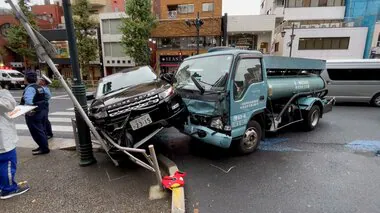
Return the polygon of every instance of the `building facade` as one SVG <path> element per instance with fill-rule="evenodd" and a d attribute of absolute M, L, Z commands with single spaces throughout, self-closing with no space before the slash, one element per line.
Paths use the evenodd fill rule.
<path fill-rule="evenodd" d="M 152 32 L 153 43 L 155 43 L 157 47 L 156 59 L 157 63 L 155 67 L 157 71 L 164 72 L 172 72 L 176 70 L 184 58 L 197 54 L 197 31 L 194 23 L 198 13 L 200 18 L 203 22 L 199 32 L 199 53 L 207 52 L 207 49 L 212 47 L 221 45 L 222 33 L 222 0 L 190 0 L 154 0 L 152 6 L 156 16 L 159 20 L 158 26 Z"/>
<path fill-rule="evenodd" d="M 361 21 L 360 25 L 368 28 L 365 48 L 364 53 L 364 58 L 369 58 L 371 55 L 372 41 L 377 41 L 377 37 L 374 36 L 376 22 L 380 20 L 380 0 L 346 0 L 346 4 L 345 19 L 349 21 L 353 19 L 355 20 L 359 19 Z"/>
<path fill-rule="evenodd" d="M 102 13 L 99 15 L 100 21 L 101 43 L 102 47 L 103 63 L 104 75 L 109 75 L 118 71 L 122 69 L 135 66 L 134 60 L 125 54 L 121 42 L 122 38 L 122 34 L 120 29 L 122 22 L 122 18 L 127 16 L 124 12 L 115 12 L 111 13 Z"/>
<path fill-rule="evenodd" d="M 380 21 L 379 21 L 375 24 L 375 28 L 374 30 L 371 48 L 371 58 L 380 58 Z"/>
<path fill-rule="evenodd" d="M 275 27 L 275 15 L 244 15 L 242 16 L 227 16 L 227 32 L 228 36 L 227 43 L 228 46 L 234 47 L 242 49 L 254 50 L 258 50 L 265 54 L 269 54 L 270 53 L 272 37 L 272 33 Z"/>
<path fill-rule="evenodd" d="M 368 28 L 362 24 L 361 20 L 353 18 L 349 19 L 345 19 L 346 6 L 344 0 L 279 0 L 275 1 L 265 0 L 261 2 L 261 13 L 268 14 L 273 14 L 276 18 L 276 27 L 273 34 L 271 54 L 276 55 L 301 57 L 323 59 L 342 59 L 363 58 L 365 51 Z"/>

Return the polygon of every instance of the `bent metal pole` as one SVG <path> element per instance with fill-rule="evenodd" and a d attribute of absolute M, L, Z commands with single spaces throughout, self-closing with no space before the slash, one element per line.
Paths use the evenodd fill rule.
<path fill-rule="evenodd" d="M 45 49 L 36 35 L 34 31 L 30 25 L 27 19 L 19 7 L 10 0 L 5 1 L 10 5 L 12 9 L 15 13 L 17 19 L 19 20 L 26 30 L 32 41 L 36 50 L 37 54 L 41 60 L 45 61 L 49 66 L 62 85 L 72 101 L 74 105 L 86 123 L 95 137 L 101 144 L 103 148 L 116 166 L 119 163 L 110 156 L 108 147 L 105 144 L 103 140 L 100 135 L 91 122 L 72 92 L 67 84 L 59 72 L 51 58 L 49 56 Z"/>

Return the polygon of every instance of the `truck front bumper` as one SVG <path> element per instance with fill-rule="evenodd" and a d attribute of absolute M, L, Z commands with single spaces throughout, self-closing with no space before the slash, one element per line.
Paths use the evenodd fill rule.
<path fill-rule="evenodd" d="M 332 107 L 334 106 L 336 102 L 335 97 L 333 97 L 331 98 L 325 101 L 327 101 L 327 102 L 324 106 L 323 113 L 327 113 L 331 111 L 332 111 Z"/>
<path fill-rule="evenodd" d="M 216 146 L 223 148 L 228 148 L 231 146 L 232 138 L 231 136 L 222 133 L 216 132 L 216 131 L 206 127 L 205 126 L 195 125 L 188 122 L 189 123 L 184 125 L 183 133 L 195 138 L 203 142 Z"/>

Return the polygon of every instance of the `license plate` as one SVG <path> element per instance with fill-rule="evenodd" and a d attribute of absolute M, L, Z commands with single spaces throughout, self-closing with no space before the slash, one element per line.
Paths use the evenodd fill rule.
<path fill-rule="evenodd" d="M 21 85 L 22 88 L 26 87 L 24 86 L 26 85 Z"/>
<path fill-rule="evenodd" d="M 130 124 L 133 130 L 136 130 L 148 125 L 152 123 L 152 121 L 149 115 L 150 114 L 145 114 L 147 115 L 144 115 L 138 118 L 131 121 Z"/>

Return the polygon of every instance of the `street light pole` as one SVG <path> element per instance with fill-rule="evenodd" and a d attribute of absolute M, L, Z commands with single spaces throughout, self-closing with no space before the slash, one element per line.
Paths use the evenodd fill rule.
<path fill-rule="evenodd" d="M 197 40 L 196 38 L 197 42 L 197 56 L 199 53 L 199 49 L 200 45 L 199 47 L 200 35 L 200 21 L 199 12 L 197 13 L 196 24 L 195 22 L 197 33 Z"/>
<path fill-rule="evenodd" d="M 72 91 L 85 113 L 88 114 L 86 94 L 86 90 L 85 86 L 82 81 L 81 78 L 78 60 L 78 56 L 76 42 L 76 38 L 74 30 L 71 5 L 70 0 L 63 0 L 62 3 L 63 8 L 68 41 L 70 54 L 71 64 L 73 75 L 73 80 Z M 91 137 L 90 133 L 89 128 L 77 109 L 75 109 L 75 115 L 77 124 L 78 132 L 79 146 L 80 162 L 80 166 L 87 166 L 96 163 L 96 160 L 93 155 Z"/>
<path fill-rule="evenodd" d="M 292 57 L 292 53 L 293 41 L 295 36 L 294 32 L 294 28 L 295 26 L 293 22 L 292 27 L 292 34 L 290 36 L 291 40 L 290 41 L 290 48 L 289 57 Z"/>

